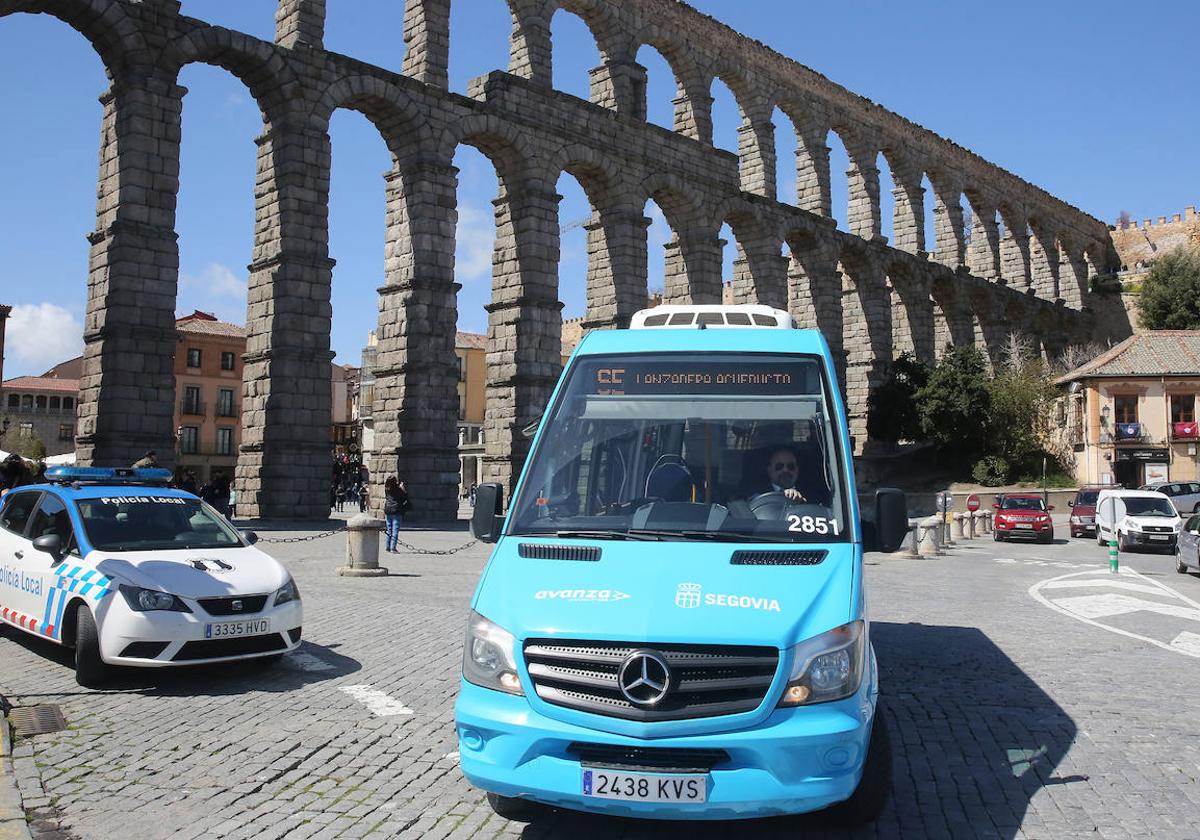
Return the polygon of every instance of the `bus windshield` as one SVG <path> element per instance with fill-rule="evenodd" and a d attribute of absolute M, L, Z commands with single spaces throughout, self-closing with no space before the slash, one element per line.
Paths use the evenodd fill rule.
<path fill-rule="evenodd" d="M 827 542 L 848 540 L 846 484 L 839 456 L 841 431 L 831 407 L 829 386 L 819 356 L 729 353 L 698 354 L 659 353 L 579 358 L 572 366 L 532 454 L 511 520 L 510 534 L 648 540 L 727 540 L 735 542 Z"/>

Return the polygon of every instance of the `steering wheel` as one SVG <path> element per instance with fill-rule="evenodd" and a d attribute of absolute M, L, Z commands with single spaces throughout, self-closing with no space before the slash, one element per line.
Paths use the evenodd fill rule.
<path fill-rule="evenodd" d="M 771 491 L 756 495 L 748 503 L 750 510 L 758 520 L 782 519 L 788 506 L 798 504 L 787 498 L 783 491 Z"/>

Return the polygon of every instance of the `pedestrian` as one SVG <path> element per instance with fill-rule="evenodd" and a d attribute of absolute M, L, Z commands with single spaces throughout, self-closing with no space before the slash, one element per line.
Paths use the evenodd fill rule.
<path fill-rule="evenodd" d="M 230 480 L 220 471 L 216 471 L 205 485 L 201 487 L 199 494 L 201 499 L 207 503 L 228 519 L 229 514 L 230 488 Z"/>
<path fill-rule="evenodd" d="M 136 469 L 147 468 L 153 468 L 158 466 L 156 450 L 148 450 L 143 457 L 132 464 L 132 468 Z"/>
<path fill-rule="evenodd" d="M 0 463 L 0 496 L 12 489 L 32 483 L 32 476 L 23 458 L 18 453 L 12 453 Z"/>
<path fill-rule="evenodd" d="M 339 513 L 343 511 L 346 498 L 346 487 L 340 482 L 338 482 L 336 488 L 336 494 L 335 498 L 336 504 L 336 509 Z"/>
<path fill-rule="evenodd" d="M 398 480 L 397 476 L 390 476 L 385 480 L 384 497 L 384 510 L 386 525 L 385 551 L 391 553 L 397 553 L 398 534 L 403 521 L 403 514 L 410 505 L 404 483 Z"/>
<path fill-rule="evenodd" d="M 369 499 L 369 491 L 366 483 L 360 483 L 358 487 L 358 497 L 360 512 L 365 512 L 367 508 Z"/>
<path fill-rule="evenodd" d="M 179 483 L 179 489 L 194 495 L 197 493 L 197 483 L 195 473 L 190 469 L 184 470 L 182 478 Z"/>
<path fill-rule="evenodd" d="M 470 505 L 473 509 L 476 503 L 477 489 L 477 483 L 471 483 L 469 490 L 469 495 Z"/>

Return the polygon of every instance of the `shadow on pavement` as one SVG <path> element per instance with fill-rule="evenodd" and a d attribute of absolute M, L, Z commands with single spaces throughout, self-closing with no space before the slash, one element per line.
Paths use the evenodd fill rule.
<path fill-rule="evenodd" d="M 833 826 L 819 814 L 733 822 L 667 822 L 620 819 L 556 811 L 525 826 L 520 837 L 530 840 L 549 838 L 701 838 L 852 837 L 1016 838 L 1033 796 L 1041 787 L 1087 781 L 1083 776 L 1058 777 L 1054 771 L 1076 737 L 1075 722 L 981 631 L 973 628 L 873 622 L 872 637 L 879 661 L 884 713 L 889 716 L 894 764 L 894 797 L 874 825 L 850 831 Z"/>

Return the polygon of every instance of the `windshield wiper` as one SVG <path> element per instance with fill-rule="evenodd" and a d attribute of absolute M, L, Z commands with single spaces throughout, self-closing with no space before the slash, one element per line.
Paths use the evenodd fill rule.
<path fill-rule="evenodd" d="M 590 530 L 560 530 L 553 533 L 553 536 L 567 538 L 621 540 L 650 541 L 659 541 L 659 537 L 652 534 L 644 534 L 640 532 L 626 532 Z M 527 535 L 530 536 L 549 536 L 549 534 Z"/>
<path fill-rule="evenodd" d="M 710 541 L 761 542 L 791 542 L 791 540 L 784 537 L 779 537 L 730 531 L 705 531 L 691 530 L 673 531 L 661 530 L 631 529 L 629 534 L 648 535 L 653 535 L 659 538 L 667 539 L 671 538 Z"/>

